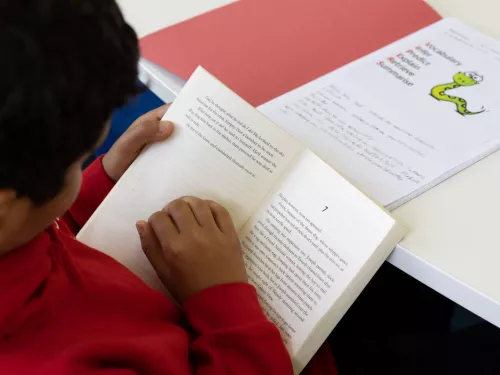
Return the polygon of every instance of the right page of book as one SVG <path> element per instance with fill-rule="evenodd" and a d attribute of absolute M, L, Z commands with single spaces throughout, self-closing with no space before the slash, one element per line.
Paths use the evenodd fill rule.
<path fill-rule="evenodd" d="M 455 19 L 446 19 L 420 31 L 263 105 L 259 109 L 274 121 L 296 137 L 380 204 L 393 209 L 498 149 L 500 144 L 500 42 L 486 36 Z"/>
<path fill-rule="evenodd" d="M 239 233 L 249 279 L 256 288 L 263 309 L 280 330 L 284 341 L 293 359 L 296 372 L 301 370 L 323 343 L 336 324 L 364 287 L 406 232 L 406 228 L 400 225 L 383 209 L 377 205 L 310 151 L 306 150 L 300 156 L 287 175 L 280 181 Z"/>

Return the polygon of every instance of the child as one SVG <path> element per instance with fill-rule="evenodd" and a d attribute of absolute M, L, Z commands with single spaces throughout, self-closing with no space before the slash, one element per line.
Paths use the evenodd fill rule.
<path fill-rule="evenodd" d="M 291 362 L 276 327 L 268 321 L 260 308 L 254 288 L 248 284 L 237 237 L 229 213 L 218 204 L 191 197 L 178 199 L 136 226 L 145 252 L 162 280 L 182 307 L 178 308 L 163 295 L 150 289 L 126 269 L 109 257 L 76 241 L 75 235 L 147 142 L 165 141 L 173 131 L 173 124 L 160 121 L 166 110 L 165 106 L 138 119 L 106 155 L 81 173 L 82 164 L 106 136 L 112 112 L 136 94 L 138 47 L 135 33 L 125 22 L 114 0 L 13 0 L 0 2 L 0 45 L 2 52 L 0 94 L 0 374 L 242 374 L 292 374 Z M 323 355 L 314 359 L 304 374 L 335 374 L 330 355 L 323 350 Z"/>

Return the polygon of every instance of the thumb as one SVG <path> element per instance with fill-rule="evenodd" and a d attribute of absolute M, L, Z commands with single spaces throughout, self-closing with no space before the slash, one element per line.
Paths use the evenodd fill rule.
<path fill-rule="evenodd" d="M 174 124 L 170 121 L 160 121 L 158 122 L 157 123 L 157 131 L 149 141 L 150 142 L 156 142 L 164 140 L 170 137 L 174 130 Z"/>
<path fill-rule="evenodd" d="M 131 127 L 123 136 L 121 140 L 124 149 L 132 153 L 139 152 L 147 143 L 160 141 L 169 137 L 172 133 L 174 129 L 173 123 L 169 121 L 148 120 L 144 120 L 135 126 Z"/>
<path fill-rule="evenodd" d="M 164 256 L 162 247 L 154 231 L 149 223 L 144 221 L 140 221 L 135 224 L 140 238 L 141 246 L 149 262 L 150 262 L 158 276 L 164 285 L 168 288 L 170 277 L 170 271 Z"/>

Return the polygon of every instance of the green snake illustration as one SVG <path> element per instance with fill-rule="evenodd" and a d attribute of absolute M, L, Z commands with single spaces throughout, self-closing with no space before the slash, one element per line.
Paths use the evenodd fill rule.
<path fill-rule="evenodd" d="M 446 91 L 460 87 L 468 86 L 472 86 L 478 84 L 483 81 L 483 77 L 475 72 L 460 72 L 455 74 L 453 78 L 453 82 L 436 86 L 431 90 L 431 96 L 440 101 L 446 101 L 454 103 L 457 107 L 457 112 L 463 116 L 468 115 L 476 115 L 481 113 L 485 111 L 484 109 L 478 112 L 472 112 L 467 109 L 467 103 L 465 99 L 458 97 L 453 96 L 446 94 Z"/>

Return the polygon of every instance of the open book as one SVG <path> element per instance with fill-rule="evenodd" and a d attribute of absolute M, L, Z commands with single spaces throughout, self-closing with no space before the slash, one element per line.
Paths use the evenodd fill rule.
<path fill-rule="evenodd" d="M 262 112 L 288 132 L 293 135 L 377 202 L 391 211 L 500 148 L 500 42 L 480 33 L 456 19 L 445 19 L 294 90 L 259 107 Z"/>
<path fill-rule="evenodd" d="M 405 228 L 313 153 L 251 106 L 203 69 L 198 68 L 168 111 L 165 117 L 177 124 L 174 136 L 164 143 L 151 145 L 139 156 L 78 235 L 79 240 L 112 256 L 134 272 L 153 288 L 163 288 L 143 253 L 135 229 L 136 221 L 147 218 L 173 199 L 186 195 L 215 200 L 228 208 L 238 230 L 250 281 L 256 287 L 262 308 L 279 329 L 293 359 L 296 372 L 300 372 L 321 345 L 364 287 L 406 232 Z"/>

